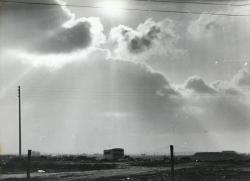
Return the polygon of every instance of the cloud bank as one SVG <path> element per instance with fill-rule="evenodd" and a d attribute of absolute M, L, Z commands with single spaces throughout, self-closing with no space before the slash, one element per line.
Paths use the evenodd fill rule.
<path fill-rule="evenodd" d="M 200 77 L 194 76 L 188 77 L 181 89 L 179 85 L 168 80 L 164 74 L 153 70 L 144 64 L 120 60 L 103 58 L 102 51 L 97 51 L 91 55 L 92 61 L 72 61 L 59 69 L 52 70 L 47 67 L 34 67 L 17 82 L 24 87 L 23 95 L 25 102 L 23 107 L 26 123 L 25 127 L 34 133 L 23 136 L 37 150 L 42 150 L 47 152 L 49 147 L 55 151 L 72 152 L 97 152 L 108 145 L 113 146 L 123 146 L 131 152 L 137 152 L 146 149 L 146 144 L 135 144 L 150 134 L 150 141 L 157 140 L 163 136 L 164 140 L 169 139 L 175 139 L 175 144 L 182 144 L 184 140 L 191 139 L 194 145 L 206 148 L 206 145 L 195 139 L 198 135 L 212 144 L 219 142 L 211 139 L 214 135 L 221 134 L 225 135 L 237 132 L 246 132 L 250 128 L 248 94 L 238 85 L 233 82 L 217 81 L 210 84 Z M 11 101 L 6 97 L 2 97 L 0 106 L 6 111 L 1 112 L 0 117 L 8 116 L 10 121 L 1 132 L 5 135 L 14 134 L 8 132 L 15 119 L 14 115 L 10 114 L 13 110 Z M 14 150 L 11 145 L 15 145 L 15 139 L 8 143 L 3 141 L 4 145 L 7 145 L 5 149 Z M 100 135 L 103 142 L 94 147 L 91 143 L 98 142 Z M 61 146 L 53 147 L 59 140 L 63 140 Z M 233 90 L 237 90 L 241 94 L 231 94 Z M 82 148 L 83 143 L 91 146 L 88 148 Z M 11 71 L 6 69 L 5 75 Z M 128 140 L 133 137 L 135 142 Z M 82 60 L 87 57 L 77 57 Z M 228 140 L 223 135 L 221 139 Z M 184 136 L 178 136 L 181 132 Z M 15 90 L 15 86 L 10 88 Z M 189 94 L 190 90 L 194 93 Z"/>

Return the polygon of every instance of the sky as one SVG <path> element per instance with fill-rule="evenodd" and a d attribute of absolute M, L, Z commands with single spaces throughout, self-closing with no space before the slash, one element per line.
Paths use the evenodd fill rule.
<path fill-rule="evenodd" d="M 170 144 L 175 145 L 175 151 L 181 153 L 200 151 L 210 151 L 233 150 L 244 153 L 249 153 L 250 119 L 250 18 L 244 15 L 249 14 L 250 6 L 247 1 L 192 1 L 200 3 L 178 3 L 124 0 L 114 1 L 109 0 L 33 1 L 33 4 L 16 2 L 32 2 L 27 0 L 19 0 L 15 2 L 2 2 L 0 8 L 0 150 L 1 154 L 18 153 L 18 109 L 17 86 L 21 85 L 22 115 L 22 152 L 30 149 L 47 153 L 68 153 L 72 154 L 91 153 L 101 153 L 106 148 L 123 147 L 126 154 L 168 154 Z M 50 3 L 50 5 L 34 4 L 39 3 Z M 194 14 L 177 12 L 195 12 Z"/>

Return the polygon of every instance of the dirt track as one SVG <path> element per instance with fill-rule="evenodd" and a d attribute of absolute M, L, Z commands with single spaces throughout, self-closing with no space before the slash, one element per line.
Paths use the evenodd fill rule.
<path fill-rule="evenodd" d="M 138 181 L 170 181 L 170 168 L 166 166 L 155 167 L 135 166 L 131 166 L 127 165 L 126 168 L 123 164 L 124 167 L 115 169 L 101 170 L 67 172 L 49 173 L 32 173 L 31 176 L 33 181 L 39 181 L 37 180 L 48 181 L 56 180 L 69 181 L 91 180 L 106 181 L 123 181 L 127 180 Z M 194 163 L 180 164 L 176 165 L 175 170 L 175 181 L 250 181 L 250 165 L 248 162 L 244 163 L 225 163 L 221 162 L 215 163 L 206 163 L 206 162 L 198 165 L 192 164 Z M 5 174 L 0 176 L 0 180 L 10 181 L 21 180 L 26 180 L 26 174 Z"/>
<path fill-rule="evenodd" d="M 131 175 L 156 174 L 154 173 L 156 173 L 169 170 L 169 168 L 161 167 L 154 167 L 152 168 L 148 167 L 128 167 L 130 168 L 119 169 L 99 170 L 90 171 L 72 172 L 51 173 L 32 173 L 30 177 L 35 178 L 41 180 L 70 180 L 87 179 L 85 180 L 91 179 L 95 179 L 113 177 L 122 176 L 127 177 Z M 2 180 L 19 179 L 24 179 L 26 178 L 26 174 L 8 174 L 0 176 L 1 181 Z"/>

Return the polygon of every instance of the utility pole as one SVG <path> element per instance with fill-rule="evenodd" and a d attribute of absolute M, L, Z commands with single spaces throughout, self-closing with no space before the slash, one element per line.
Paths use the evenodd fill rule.
<path fill-rule="evenodd" d="M 21 90 L 19 85 L 18 88 L 18 93 L 19 107 L 19 158 L 21 158 L 22 154 L 21 139 Z"/>
<path fill-rule="evenodd" d="M 170 156 L 171 162 L 171 180 L 174 181 L 175 180 L 174 171 L 174 146 L 172 145 L 170 145 L 170 152 L 171 158 Z"/>

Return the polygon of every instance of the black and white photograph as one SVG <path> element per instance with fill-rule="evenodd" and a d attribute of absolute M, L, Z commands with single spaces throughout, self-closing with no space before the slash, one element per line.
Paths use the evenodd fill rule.
<path fill-rule="evenodd" d="M 0 0 L 0 180 L 7 181 L 96 181 L 245 181 L 250 181 L 250 0 Z"/>

